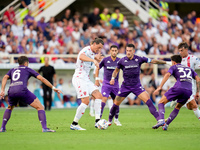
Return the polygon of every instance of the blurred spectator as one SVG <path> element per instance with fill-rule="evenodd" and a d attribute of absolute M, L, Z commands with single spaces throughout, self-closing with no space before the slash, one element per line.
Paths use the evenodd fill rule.
<path fill-rule="evenodd" d="M 9 23 L 10 24 L 12 25 L 14 23 L 15 17 L 14 7 L 12 5 L 10 6 L 9 7 L 7 11 L 5 11 L 4 16 L 7 16 Z"/>
<path fill-rule="evenodd" d="M 89 25 L 88 21 L 88 17 L 87 16 L 83 16 L 81 26 L 82 26 L 82 30 L 85 31 L 88 29 Z"/>
<path fill-rule="evenodd" d="M 43 94 L 42 83 L 39 87 L 34 90 L 34 93 L 35 95 L 39 100 L 42 105 L 44 105 L 44 101 L 43 97 L 44 93 Z"/>
<path fill-rule="evenodd" d="M 176 10 L 174 10 L 172 15 L 170 15 L 170 19 L 175 19 L 177 21 L 175 22 L 180 22 L 181 19 L 178 15 L 178 11 Z"/>
<path fill-rule="evenodd" d="M 107 26 L 111 23 L 108 22 L 110 22 L 110 18 L 109 9 L 108 8 L 104 8 L 103 12 L 100 14 L 100 18 L 101 18 L 100 22 L 103 27 L 106 26 Z"/>
<path fill-rule="evenodd" d="M 157 41 L 159 45 L 160 43 L 163 47 L 163 49 L 167 49 L 167 46 L 169 42 L 170 38 L 170 36 L 165 32 L 161 29 L 159 29 L 159 34 L 158 32 L 155 36 L 156 38 L 156 42 Z"/>
<path fill-rule="evenodd" d="M 37 32 L 33 29 L 33 25 L 30 25 L 29 28 L 26 29 L 24 35 L 28 37 L 32 34 L 33 34 L 33 38 L 37 38 Z"/>
<path fill-rule="evenodd" d="M 89 22 L 90 25 L 93 26 L 97 24 L 99 24 L 100 19 L 101 19 L 99 15 L 99 8 L 95 7 L 97 8 L 94 8 L 93 13 L 89 14 L 88 18 Z"/>
<path fill-rule="evenodd" d="M 114 9 L 114 13 L 111 14 L 111 20 L 114 19 L 118 19 L 119 22 L 122 23 L 124 19 L 124 17 L 122 13 L 120 13 L 120 8 L 119 7 L 115 7 Z"/>
<path fill-rule="evenodd" d="M 139 16 L 139 10 L 136 10 L 136 11 L 133 17 L 133 21 L 134 25 L 137 24 L 141 24 L 142 22 Z"/>
<path fill-rule="evenodd" d="M 22 26 L 19 26 L 16 19 L 15 18 L 14 22 L 11 27 L 11 30 L 16 38 L 19 38 L 21 40 L 23 36 L 23 31 Z"/>
<path fill-rule="evenodd" d="M 17 52 L 20 54 L 27 54 L 26 44 L 26 40 L 24 39 L 22 39 L 19 46 L 18 47 Z"/>
<path fill-rule="evenodd" d="M 71 42 L 70 40 L 67 44 L 67 52 L 69 52 L 71 54 L 78 54 L 78 53 L 80 49 L 79 44 L 73 36 L 71 38 Z"/>
<path fill-rule="evenodd" d="M 53 35 L 51 40 L 49 42 L 49 47 L 53 47 L 59 49 L 60 44 L 59 43 L 56 39 L 56 37 L 57 36 Z"/>
<path fill-rule="evenodd" d="M 80 44 L 81 48 L 82 48 L 90 44 L 90 40 L 89 33 L 88 31 L 85 31 L 81 37 L 80 40 Z"/>
<path fill-rule="evenodd" d="M 56 30 L 56 35 L 61 35 L 59 34 L 63 33 L 63 24 L 60 20 L 59 22 L 58 20 Z"/>
<path fill-rule="evenodd" d="M 158 47 L 158 43 L 156 41 L 153 43 L 153 47 L 150 48 L 149 53 L 151 55 L 160 55 L 160 52 Z"/>
<path fill-rule="evenodd" d="M 161 10 L 160 14 L 161 16 L 168 17 L 169 8 L 168 3 L 164 0 L 160 0 L 159 5 L 159 6 Z"/>
<path fill-rule="evenodd" d="M 194 25 L 196 22 L 196 17 L 197 19 L 196 15 L 196 11 L 192 11 L 191 13 L 192 19 L 191 17 L 191 21 Z"/>
<path fill-rule="evenodd" d="M 81 40 L 80 39 L 81 34 L 78 27 L 75 27 L 73 32 L 72 30 L 72 35 L 75 39 L 77 41 Z"/>
<path fill-rule="evenodd" d="M 170 43 L 172 47 L 171 48 L 171 52 L 174 53 L 174 50 L 178 51 L 177 46 L 178 48 L 179 43 L 183 42 L 182 41 L 181 37 L 179 37 L 179 33 L 177 30 L 174 34 L 174 37 L 171 38 Z"/>
<path fill-rule="evenodd" d="M 198 36 L 196 35 L 195 35 L 191 44 L 191 48 L 194 53 L 199 54 L 200 54 L 200 40 Z"/>
<path fill-rule="evenodd" d="M 59 94 L 55 92 L 54 97 L 54 101 L 56 108 L 64 108 L 64 106 L 63 103 L 64 105 L 63 94 L 61 93 Z M 59 84 L 57 84 L 56 88 L 61 90 L 62 91 L 63 91 L 63 87 L 62 86 L 64 82 L 64 81 L 61 77 L 59 80 Z"/>
<path fill-rule="evenodd" d="M 31 12 L 33 11 L 29 10 L 27 15 L 25 16 L 24 21 L 25 19 L 28 27 L 31 25 L 33 25 L 34 19 L 34 18 L 31 14 L 33 13 Z"/>
<path fill-rule="evenodd" d="M 44 32 L 47 25 L 45 22 L 45 18 L 43 17 L 41 17 L 40 21 L 37 22 L 37 25 L 39 29 L 39 31 L 43 33 Z"/>
<path fill-rule="evenodd" d="M 68 102 L 66 103 L 66 107 L 69 108 L 74 108 L 78 107 L 78 104 L 76 100 L 73 96 L 68 96 L 70 97 Z"/>
<path fill-rule="evenodd" d="M 62 21 L 63 21 L 66 26 L 68 22 L 71 18 L 72 20 L 71 11 L 70 9 L 66 9 L 65 14 L 62 19 Z"/>

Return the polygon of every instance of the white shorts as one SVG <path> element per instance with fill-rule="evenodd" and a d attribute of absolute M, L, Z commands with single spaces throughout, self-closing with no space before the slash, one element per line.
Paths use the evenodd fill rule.
<path fill-rule="evenodd" d="M 80 98 L 88 97 L 88 96 L 92 94 L 93 91 L 98 90 L 98 88 L 93 82 L 88 79 L 90 78 L 84 79 L 80 77 L 77 77 L 73 76 L 72 81 L 73 86 L 74 86 L 77 93 L 77 97 Z"/>

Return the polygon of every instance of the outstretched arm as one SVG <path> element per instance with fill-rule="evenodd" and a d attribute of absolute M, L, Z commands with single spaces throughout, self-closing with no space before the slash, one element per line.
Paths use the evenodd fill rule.
<path fill-rule="evenodd" d="M 160 60 L 158 60 L 152 59 L 150 63 L 157 64 L 166 64 L 166 61 Z"/>
<path fill-rule="evenodd" d="M 79 58 L 80 60 L 89 62 L 93 62 L 97 68 L 99 68 L 99 64 L 96 60 L 89 57 L 82 53 Z"/>
<path fill-rule="evenodd" d="M 157 95 L 162 88 L 165 83 L 169 78 L 171 75 L 169 72 L 167 72 L 162 80 L 161 84 L 160 85 L 154 92 L 154 94 L 156 94 Z"/>
<path fill-rule="evenodd" d="M 53 89 L 53 90 L 59 94 L 60 93 L 62 93 L 62 91 L 54 87 L 50 82 L 40 75 L 38 75 L 37 78 L 39 80 L 49 87 Z"/>
<path fill-rule="evenodd" d="M 2 83 L 0 97 L 0 99 L 4 98 L 5 93 L 5 89 L 6 83 L 9 78 L 8 74 L 7 76 L 6 74 L 3 78 Z"/>
<path fill-rule="evenodd" d="M 114 85 L 115 81 L 114 79 L 115 79 L 120 70 L 119 68 L 116 68 L 113 73 L 112 76 L 111 81 L 110 79 L 110 84 L 113 85 Z"/>

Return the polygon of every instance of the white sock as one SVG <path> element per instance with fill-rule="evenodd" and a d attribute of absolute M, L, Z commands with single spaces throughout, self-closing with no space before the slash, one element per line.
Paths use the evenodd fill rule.
<path fill-rule="evenodd" d="M 90 114 L 93 114 L 94 112 L 94 101 L 95 100 L 91 99 L 90 104 Z"/>
<path fill-rule="evenodd" d="M 83 103 L 81 103 L 77 109 L 74 119 L 74 121 L 78 123 L 79 119 L 81 118 L 84 113 L 86 108 L 87 108 L 87 105 Z"/>
<path fill-rule="evenodd" d="M 193 111 L 196 117 L 200 120 L 200 111 L 198 107 L 197 109 L 193 109 Z"/>
<path fill-rule="evenodd" d="M 107 101 L 109 109 L 110 111 L 113 105 L 113 100 L 112 99 L 108 99 Z"/>
<path fill-rule="evenodd" d="M 95 119 L 100 119 L 101 109 L 101 104 L 102 100 L 100 99 L 95 99 L 94 105 L 95 115 Z"/>

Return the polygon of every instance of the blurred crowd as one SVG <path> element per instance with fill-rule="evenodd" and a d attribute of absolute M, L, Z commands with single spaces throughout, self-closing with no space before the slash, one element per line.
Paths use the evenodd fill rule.
<path fill-rule="evenodd" d="M 97 36 L 103 38 L 105 44 L 101 52 L 105 55 L 109 53 L 109 46 L 113 44 L 117 45 L 119 48 L 119 53 L 124 54 L 125 52 L 125 47 L 127 43 L 133 43 L 136 47 L 136 54 L 144 56 L 147 55 L 164 55 L 170 53 L 174 54 L 178 53 L 177 47 L 180 42 L 186 41 L 190 47 L 191 53 L 200 54 L 200 23 L 195 11 L 190 12 L 187 16 L 181 18 L 176 10 L 166 18 L 164 15 L 158 15 L 159 22 L 156 26 L 152 22 L 152 18 L 149 18 L 148 23 L 143 23 L 139 17 L 139 11 L 137 10 L 135 15 L 133 15 L 131 26 L 129 24 L 125 16 L 120 12 L 120 8 L 116 7 L 113 11 L 105 7 L 101 12 L 99 8 L 94 8 L 92 13 L 83 15 L 78 12 L 72 14 L 70 9 L 66 9 L 64 16 L 59 20 L 55 19 L 55 17 L 51 17 L 47 23 L 43 17 L 37 22 L 32 15 L 31 9 L 23 19 L 21 24 L 18 23 L 15 17 L 15 13 L 12 5 L 4 14 L 0 24 L 0 54 L 36 54 L 40 55 L 45 54 L 77 54 L 84 46 L 89 45 L 92 40 Z M 65 62 L 71 62 L 73 63 L 77 60 L 73 58 L 56 58 L 56 57 L 51 60 L 56 63 L 57 60 Z M 29 61 L 34 64 L 42 61 L 39 59 L 34 58 Z M 9 59 L 5 57 L 0 60 L 1 63 L 8 63 Z"/>

